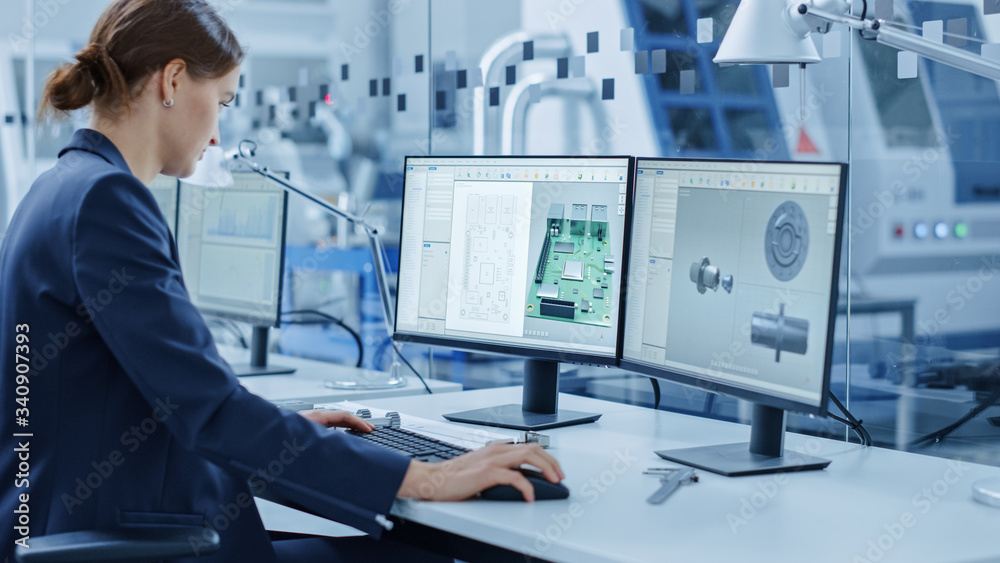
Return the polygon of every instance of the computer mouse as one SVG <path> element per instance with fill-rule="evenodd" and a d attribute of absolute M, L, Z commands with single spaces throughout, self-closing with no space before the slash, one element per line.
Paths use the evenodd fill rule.
<path fill-rule="evenodd" d="M 551 483 L 541 472 L 532 469 L 520 468 L 519 470 L 533 486 L 536 500 L 552 500 L 569 498 L 569 489 L 561 483 Z M 480 498 L 488 500 L 519 501 L 524 501 L 522 493 L 512 485 L 498 485 L 484 490 L 480 494 Z"/>

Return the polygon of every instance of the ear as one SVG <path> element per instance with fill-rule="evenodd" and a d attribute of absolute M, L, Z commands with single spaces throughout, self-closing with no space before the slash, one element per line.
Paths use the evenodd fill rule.
<path fill-rule="evenodd" d="M 181 59 L 173 59 L 164 68 L 160 80 L 160 85 L 162 93 L 162 101 L 165 103 L 171 103 L 174 99 L 177 91 L 182 81 L 186 71 L 186 63 Z"/>

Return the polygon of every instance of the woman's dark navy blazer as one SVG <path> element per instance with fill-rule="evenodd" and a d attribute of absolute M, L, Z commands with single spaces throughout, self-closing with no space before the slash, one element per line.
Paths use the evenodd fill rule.
<path fill-rule="evenodd" d="M 118 149 L 99 132 L 84 129 L 76 132 L 54 168 L 41 175 L 19 205 L 0 248 L 0 518 L 0 558 L 11 555 L 14 543 L 26 530 L 32 537 L 77 530 L 138 526 L 193 525 L 216 530 L 223 540 L 221 553 L 198 561 L 270 561 L 274 552 L 254 506 L 252 493 L 267 490 L 378 537 L 407 467 L 408 459 L 326 430 L 296 414 L 285 412 L 245 390 L 219 355 L 208 328 L 187 295 L 170 231 L 150 191 L 132 175 Z M 18 388 L 16 364 L 27 351 L 31 369 L 26 387 Z M 24 494 L 28 494 L 27 519 L 14 518 Z M 28 334 L 28 348 L 17 348 L 16 334 Z M 23 395 L 28 410 L 15 412 Z M 24 529 L 17 529 L 18 519 L 29 522 Z M 20 427 L 16 413 L 28 422 Z"/>

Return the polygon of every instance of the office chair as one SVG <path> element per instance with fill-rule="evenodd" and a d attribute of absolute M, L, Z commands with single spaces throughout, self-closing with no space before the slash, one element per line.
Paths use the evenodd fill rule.
<path fill-rule="evenodd" d="M 93 530 L 63 533 L 31 538 L 29 548 L 17 547 L 15 551 L 15 560 L 21 563 L 92 562 L 132 562 L 157 561 L 165 558 L 198 557 L 215 553 L 220 548 L 220 538 L 214 530 L 197 527 L 168 526 L 160 528 L 126 528 L 104 531 Z M 197 537 L 199 541 L 196 548 L 190 541 L 191 537 Z"/>

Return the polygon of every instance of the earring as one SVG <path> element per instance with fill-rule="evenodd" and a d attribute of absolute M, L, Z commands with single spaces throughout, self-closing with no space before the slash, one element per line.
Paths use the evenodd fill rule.
<path fill-rule="evenodd" d="M 169 103 L 165 100 L 163 102 L 164 107 L 169 108 L 173 107 L 174 103 L 174 101 L 172 98 Z"/>

